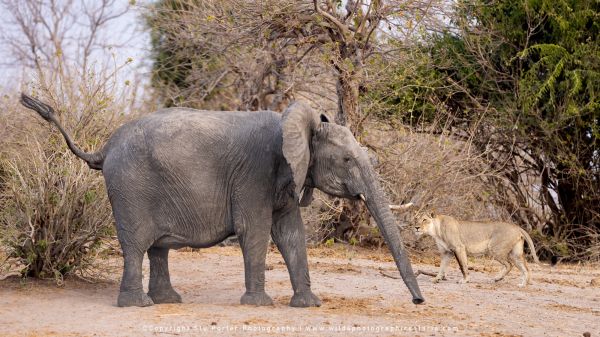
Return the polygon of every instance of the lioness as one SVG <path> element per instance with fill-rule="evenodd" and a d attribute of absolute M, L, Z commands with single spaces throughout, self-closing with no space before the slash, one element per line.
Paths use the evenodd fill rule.
<path fill-rule="evenodd" d="M 511 223 L 492 221 L 460 221 L 450 216 L 440 215 L 435 216 L 426 214 L 418 217 L 417 230 L 417 235 L 428 234 L 434 238 L 441 254 L 441 267 L 433 282 L 438 282 L 445 278 L 446 269 L 450 258 L 454 255 L 457 260 L 464 278 L 460 283 L 467 283 L 469 279 L 467 261 L 467 254 L 474 255 L 484 255 L 492 257 L 501 263 L 505 268 L 493 279 L 497 282 L 503 279 L 512 268 L 513 264 L 519 268 L 522 274 L 522 280 L 519 285 L 521 287 L 526 285 L 530 280 L 529 270 L 524 255 L 524 239 L 526 239 L 535 263 L 539 262 L 532 240 L 525 230 Z"/>

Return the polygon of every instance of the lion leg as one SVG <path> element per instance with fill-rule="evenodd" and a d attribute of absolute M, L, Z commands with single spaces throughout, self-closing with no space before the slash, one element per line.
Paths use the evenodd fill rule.
<path fill-rule="evenodd" d="M 454 253 L 457 260 L 460 268 L 463 275 L 463 279 L 459 282 L 462 283 L 468 283 L 469 281 L 468 266 L 468 261 L 466 251 L 466 247 L 462 246 L 463 247 L 458 247 Z"/>
<path fill-rule="evenodd" d="M 503 267 L 503 268 L 500 272 L 494 279 L 495 282 L 498 282 L 502 280 L 511 270 L 513 265 L 512 264 L 510 261 L 497 259 L 497 261 L 501 263 Z"/>
<path fill-rule="evenodd" d="M 443 252 L 441 258 L 440 270 L 439 271 L 437 275 L 433 280 L 434 283 L 438 283 L 441 280 L 446 280 L 446 270 L 450 260 L 452 256 L 452 252 Z"/>
<path fill-rule="evenodd" d="M 523 241 L 519 241 L 513 248 L 510 254 L 510 257 L 515 266 L 521 271 L 522 276 L 521 281 L 518 286 L 523 287 L 529 283 L 530 279 L 529 270 L 525 261 L 524 256 L 523 245 Z"/>

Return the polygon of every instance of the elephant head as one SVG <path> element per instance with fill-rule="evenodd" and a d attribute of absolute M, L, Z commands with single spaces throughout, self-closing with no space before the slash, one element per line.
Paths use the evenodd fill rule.
<path fill-rule="evenodd" d="M 282 123 L 283 139 L 282 152 L 292 170 L 296 196 L 302 194 L 301 205 L 308 205 L 312 196 L 312 188 L 317 188 L 326 193 L 334 196 L 352 199 L 362 199 L 376 221 L 393 256 L 402 278 L 413 297 L 413 303 L 418 304 L 424 302 L 409 260 L 401 241 L 399 229 L 389 207 L 389 203 L 379 183 L 377 174 L 372 166 L 368 155 L 361 147 L 348 128 L 330 123 L 324 115 L 320 115 L 304 103 L 296 102 L 289 106 L 284 113 Z"/>

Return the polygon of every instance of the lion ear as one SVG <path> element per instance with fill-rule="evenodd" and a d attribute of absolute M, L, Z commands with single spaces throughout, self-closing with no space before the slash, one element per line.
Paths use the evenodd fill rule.
<path fill-rule="evenodd" d="M 420 221 L 427 220 L 431 220 L 435 217 L 434 216 L 433 212 L 429 211 L 425 211 L 417 215 L 417 216 Z"/>

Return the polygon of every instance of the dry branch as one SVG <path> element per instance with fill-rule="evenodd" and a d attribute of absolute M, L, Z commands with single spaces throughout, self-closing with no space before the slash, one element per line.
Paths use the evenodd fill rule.
<path fill-rule="evenodd" d="M 422 274 L 425 275 L 433 277 L 437 277 L 437 273 L 425 271 L 418 269 L 415 273 L 415 277 L 416 277 Z M 386 272 L 381 268 L 379 268 L 379 270 L 380 274 L 386 277 L 394 279 L 401 279 L 401 277 L 399 276 L 392 275 Z"/>
<path fill-rule="evenodd" d="M 417 276 L 421 274 L 433 277 L 436 277 L 437 275 L 437 273 L 425 271 L 419 269 L 415 274 L 415 276 Z"/>

